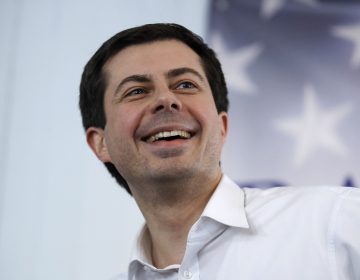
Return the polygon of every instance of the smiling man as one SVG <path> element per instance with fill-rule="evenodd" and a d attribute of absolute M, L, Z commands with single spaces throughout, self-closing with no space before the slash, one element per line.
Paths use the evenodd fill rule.
<path fill-rule="evenodd" d="M 360 279 L 360 197 L 359 190 L 338 187 L 316 188 L 275 188 L 270 190 L 242 189 L 223 174 L 220 165 L 221 151 L 227 134 L 228 124 L 227 110 L 228 106 L 226 86 L 221 66 L 214 53 L 199 37 L 183 27 L 175 24 L 151 24 L 122 31 L 104 43 L 89 61 L 84 70 L 80 90 L 80 106 L 89 146 L 117 180 L 134 198 L 144 216 L 146 222 L 138 237 L 127 275 L 120 276 L 120 279 L 258 279 Z"/>

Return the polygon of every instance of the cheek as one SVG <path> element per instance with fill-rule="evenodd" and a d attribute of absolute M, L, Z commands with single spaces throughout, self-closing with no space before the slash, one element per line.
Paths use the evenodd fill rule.
<path fill-rule="evenodd" d="M 112 112 L 111 116 L 108 121 L 107 125 L 108 125 L 111 132 L 113 138 L 120 138 L 129 140 L 133 139 L 136 130 L 140 122 L 141 116 L 137 109 L 132 109 L 124 106 L 115 110 L 117 111 Z"/>
<path fill-rule="evenodd" d="M 217 111 L 215 105 L 211 102 L 203 102 L 198 104 L 194 104 L 194 108 L 196 108 L 196 110 L 194 110 L 194 114 L 196 114 L 197 118 L 203 129 L 212 130 L 217 130 L 218 128 L 219 121 L 217 120 L 219 119 Z"/>
<path fill-rule="evenodd" d="M 135 150 L 134 134 L 138 125 L 139 115 L 130 110 L 122 109 L 123 110 L 112 111 L 106 125 L 105 132 L 105 139 L 108 150 L 113 163 L 119 168 L 121 167 L 123 161 L 128 162 Z"/>
<path fill-rule="evenodd" d="M 208 103 L 207 107 L 199 111 L 199 117 L 198 119 L 201 125 L 201 126 L 205 133 L 204 135 L 210 139 L 208 141 L 214 144 L 220 144 L 222 145 L 224 141 L 224 125 L 221 118 L 218 113 L 214 105 Z"/>

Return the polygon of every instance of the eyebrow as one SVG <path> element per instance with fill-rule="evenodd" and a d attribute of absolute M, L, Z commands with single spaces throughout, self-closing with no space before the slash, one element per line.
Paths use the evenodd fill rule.
<path fill-rule="evenodd" d="M 185 74 L 189 73 L 193 74 L 198 77 L 201 81 L 204 81 L 204 78 L 200 73 L 193 69 L 188 67 L 181 67 L 183 68 L 178 68 L 170 70 L 166 73 L 167 78 L 172 78 Z"/>
<path fill-rule="evenodd" d="M 132 82 L 146 83 L 150 83 L 151 81 L 151 76 L 146 74 L 142 75 L 143 74 L 135 74 L 125 78 L 120 82 L 116 88 L 115 93 L 116 94 L 118 94 L 123 86 L 127 83 Z M 184 74 L 190 73 L 196 76 L 202 81 L 204 81 L 204 77 L 197 71 L 191 68 L 187 67 L 182 67 L 180 68 L 172 69 L 167 72 L 166 76 L 168 79 L 177 77 Z"/>
<path fill-rule="evenodd" d="M 148 75 L 135 74 L 130 76 L 129 76 L 123 79 L 116 88 L 115 93 L 117 95 L 123 86 L 125 84 L 129 82 L 134 82 L 147 83 L 151 82 L 151 77 Z"/>

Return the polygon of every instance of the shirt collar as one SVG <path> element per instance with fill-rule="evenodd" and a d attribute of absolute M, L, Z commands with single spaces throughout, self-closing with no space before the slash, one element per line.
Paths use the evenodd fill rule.
<path fill-rule="evenodd" d="M 234 182 L 230 178 L 225 175 L 224 174 L 218 186 L 206 206 L 201 217 L 207 217 L 229 226 L 236 227 L 249 228 L 249 225 L 247 221 L 245 210 L 245 196 L 243 190 Z"/>
<path fill-rule="evenodd" d="M 158 269 L 153 266 L 152 264 L 151 249 L 151 245 L 150 234 L 147 226 L 144 224 L 139 233 L 136 239 L 132 253 L 130 262 L 130 266 L 132 265 L 136 266 L 136 263 L 140 263 L 140 264 L 151 267 L 153 269 L 158 271 L 170 269 L 175 269 L 179 268 L 179 265 L 171 265 L 167 267 L 162 269 Z"/>
<path fill-rule="evenodd" d="M 243 190 L 227 176 L 223 175 L 217 187 L 207 204 L 195 227 L 200 226 L 199 222 L 203 220 L 206 217 L 216 221 L 227 226 L 245 228 L 249 228 L 245 212 L 245 196 Z M 137 236 L 131 259 L 131 263 L 136 260 L 144 265 L 152 264 L 151 257 L 151 246 L 150 235 L 146 223 Z M 171 266 L 165 269 L 176 268 Z"/>
<path fill-rule="evenodd" d="M 137 237 L 134 246 L 131 260 L 137 260 L 145 264 L 146 263 L 151 264 L 151 243 L 149 231 L 146 225 L 147 224 L 144 224 Z"/>

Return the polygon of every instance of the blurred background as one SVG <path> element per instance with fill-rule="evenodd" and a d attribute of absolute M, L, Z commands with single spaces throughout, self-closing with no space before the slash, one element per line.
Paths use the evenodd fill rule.
<path fill-rule="evenodd" d="M 224 171 L 241 185 L 267 187 L 286 184 L 299 185 L 342 185 L 358 187 L 360 180 L 360 111 L 360 5 L 358 0 L 337 1 L 293 0 L 216 0 L 212 1 L 138 0 L 125 1 L 105 0 L 84 1 L 56 0 L 1 0 L 0 5 L 0 262 L 0 279 L 13 280 L 75 279 L 79 280 L 108 279 L 126 269 L 133 241 L 143 219 L 134 202 L 115 182 L 87 147 L 78 108 L 78 88 L 83 67 L 90 57 L 105 40 L 122 29 L 152 22 L 175 22 L 185 26 L 202 36 L 218 53 L 224 67 L 229 86 L 230 108 L 230 135 L 225 147 L 222 160 Z"/>

